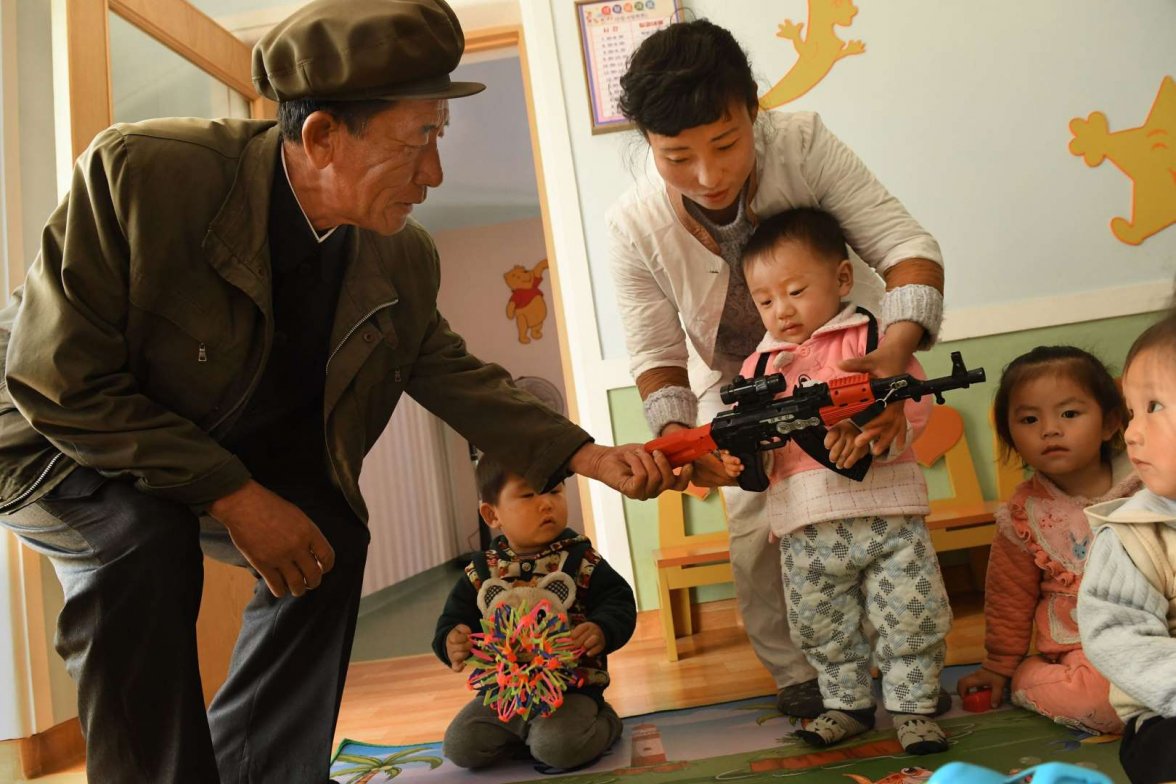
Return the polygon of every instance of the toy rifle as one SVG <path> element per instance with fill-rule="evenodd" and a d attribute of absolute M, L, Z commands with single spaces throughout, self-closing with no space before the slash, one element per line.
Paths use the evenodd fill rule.
<path fill-rule="evenodd" d="M 716 449 L 726 450 L 743 462 L 744 470 L 737 479 L 744 490 L 763 491 L 768 487 L 768 477 L 757 453 L 783 447 L 791 440 L 817 461 L 849 478 L 861 481 L 870 465 L 870 455 L 864 457 L 848 469 L 840 469 L 830 461 L 823 442 L 828 428 L 848 418 L 860 428 L 881 413 L 887 404 L 932 395 L 939 404 L 944 404 L 943 392 L 986 381 L 983 368 L 967 369 L 959 352 L 952 352 L 952 373 L 945 377 L 921 380 L 908 374 L 879 378 L 860 373 L 796 388 L 790 396 L 776 398 L 787 388 L 783 373 L 747 379 L 738 376 L 720 391 L 722 401 L 734 408 L 718 413 L 711 423 L 687 430 L 679 431 L 645 443 L 647 452 L 662 451 L 674 467 L 683 466 Z"/>

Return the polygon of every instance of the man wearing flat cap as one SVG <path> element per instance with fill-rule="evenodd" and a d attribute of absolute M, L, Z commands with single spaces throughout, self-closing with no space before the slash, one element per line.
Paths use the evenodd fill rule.
<path fill-rule="evenodd" d="M 324 782 L 352 642 L 369 535 L 358 480 L 363 460 L 404 392 L 539 488 L 577 471 L 640 499 L 685 481 L 635 445 L 607 448 L 511 385 L 506 371 L 472 357 L 438 311 L 439 259 L 431 238 L 408 215 L 443 178 L 436 142 L 447 122 L 447 100 L 477 93 L 483 85 L 450 81 L 465 44 L 457 18 L 443 0 L 316 0 L 277 26 L 254 48 L 254 81 L 260 93 L 279 102 L 279 122 L 166 120 L 114 126 L 98 135 L 76 164 L 70 191 L 46 224 L 40 252 L 13 304 L 0 314 L 0 355 L 7 358 L 0 398 L 0 521 L 51 558 L 65 591 L 56 645 L 77 683 L 89 778 L 94 784 L 192 782 Z M 195 625 L 202 591 L 202 545 L 217 557 L 250 567 L 259 575 L 225 683 L 205 714 L 196 657 Z"/>

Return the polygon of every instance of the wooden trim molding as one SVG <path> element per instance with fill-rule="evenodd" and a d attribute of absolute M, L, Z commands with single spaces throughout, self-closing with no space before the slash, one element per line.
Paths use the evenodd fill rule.
<path fill-rule="evenodd" d="M 537 126 L 531 77 L 525 41 L 520 29 L 512 27 L 514 43 L 519 56 L 533 162 L 536 174 L 541 218 L 549 267 L 553 298 L 552 310 L 555 316 L 560 358 L 568 407 L 568 416 L 572 421 L 579 422 L 580 416 L 570 347 L 567 315 L 563 306 L 564 298 L 555 242 L 552 233 L 552 225 L 541 148 Z M 595 542 L 597 533 L 593 507 L 590 498 L 591 489 L 588 478 L 577 476 L 581 510 L 585 534 Z M 477 39 L 481 30 L 471 34 Z M 493 38 L 497 35 L 491 32 L 486 38 Z"/>
<path fill-rule="evenodd" d="M 185 0 L 109 0 L 109 9 L 147 34 L 241 94 L 248 102 L 257 97 L 251 78 L 251 49 L 229 32 Z"/>
<path fill-rule="evenodd" d="M 19 740 L 21 766 L 24 777 L 35 778 L 63 770 L 76 764 L 85 758 L 85 744 L 78 717 L 74 717 L 52 727 L 44 732 Z"/>
<path fill-rule="evenodd" d="M 257 120 L 277 120 L 277 103 L 266 98 L 259 96 L 250 101 L 250 118 Z"/>
<path fill-rule="evenodd" d="M 94 137 L 111 124 L 113 115 L 112 92 L 109 69 L 109 43 L 107 5 L 105 0 L 65 0 L 65 33 L 68 46 L 66 84 L 61 84 L 55 78 L 55 89 L 61 90 L 68 103 L 70 165 L 86 148 Z"/>
<path fill-rule="evenodd" d="M 466 32 L 466 43 L 464 51 L 465 55 L 497 49 L 515 47 L 520 45 L 521 33 L 519 27 L 514 25 L 481 28 Z"/>

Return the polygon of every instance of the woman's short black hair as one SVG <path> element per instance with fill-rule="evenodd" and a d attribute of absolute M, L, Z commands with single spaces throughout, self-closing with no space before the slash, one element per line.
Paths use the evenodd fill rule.
<path fill-rule="evenodd" d="M 1098 404 L 1105 420 L 1113 418 L 1117 421 L 1119 429 L 1109 441 L 1103 443 L 1100 450 L 1101 460 L 1109 463 L 1113 456 L 1125 448 L 1122 432 L 1128 421 L 1126 407 L 1117 384 L 1102 361 L 1089 352 L 1073 346 L 1061 345 L 1057 346 L 1039 346 L 1013 360 L 1003 370 L 993 404 L 993 418 L 999 441 L 1001 457 L 1007 460 L 1015 451 L 1009 420 L 1012 393 L 1019 385 L 1043 376 L 1067 377 L 1084 389 Z"/>
<path fill-rule="evenodd" d="M 757 88 L 747 55 L 730 32 L 704 19 L 675 23 L 653 34 L 640 45 L 630 59 L 626 73 L 619 79 L 622 92 L 619 102 L 621 113 L 643 133 L 651 132 L 666 136 L 676 136 L 685 129 L 716 122 L 724 117 L 733 101 L 738 101 L 754 111 L 758 103 Z"/>
<path fill-rule="evenodd" d="M 353 136 L 361 136 L 365 130 L 369 121 L 377 114 L 393 106 L 395 102 L 383 100 L 353 101 L 324 101 L 310 98 L 279 102 L 278 110 L 278 122 L 283 140 L 297 142 L 301 140 L 302 127 L 308 117 L 316 111 L 324 111 L 342 123 Z"/>

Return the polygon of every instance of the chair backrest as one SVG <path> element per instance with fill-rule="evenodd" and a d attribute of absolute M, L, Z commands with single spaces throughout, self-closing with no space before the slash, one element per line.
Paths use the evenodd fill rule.
<path fill-rule="evenodd" d="M 961 415 L 955 408 L 947 405 L 934 405 L 926 428 L 912 446 L 916 459 L 920 465 L 929 468 L 942 458 L 945 462 L 952 493 L 950 497 L 932 500 L 931 505 L 932 511 L 948 511 L 983 502 L 983 497 L 968 444 Z"/>
<path fill-rule="evenodd" d="M 1017 486 L 1026 479 L 1026 470 L 1021 466 L 1019 456 L 1015 453 L 1010 454 L 1007 461 L 1001 458 L 999 440 L 994 436 L 994 448 L 997 482 L 998 500 L 1007 501 L 1012 495 Z"/>
<path fill-rule="evenodd" d="M 669 490 L 658 495 L 658 505 L 659 547 L 664 548 L 693 543 L 703 544 L 722 540 L 728 536 L 726 530 L 699 534 L 687 534 L 685 516 L 686 493 Z"/>

